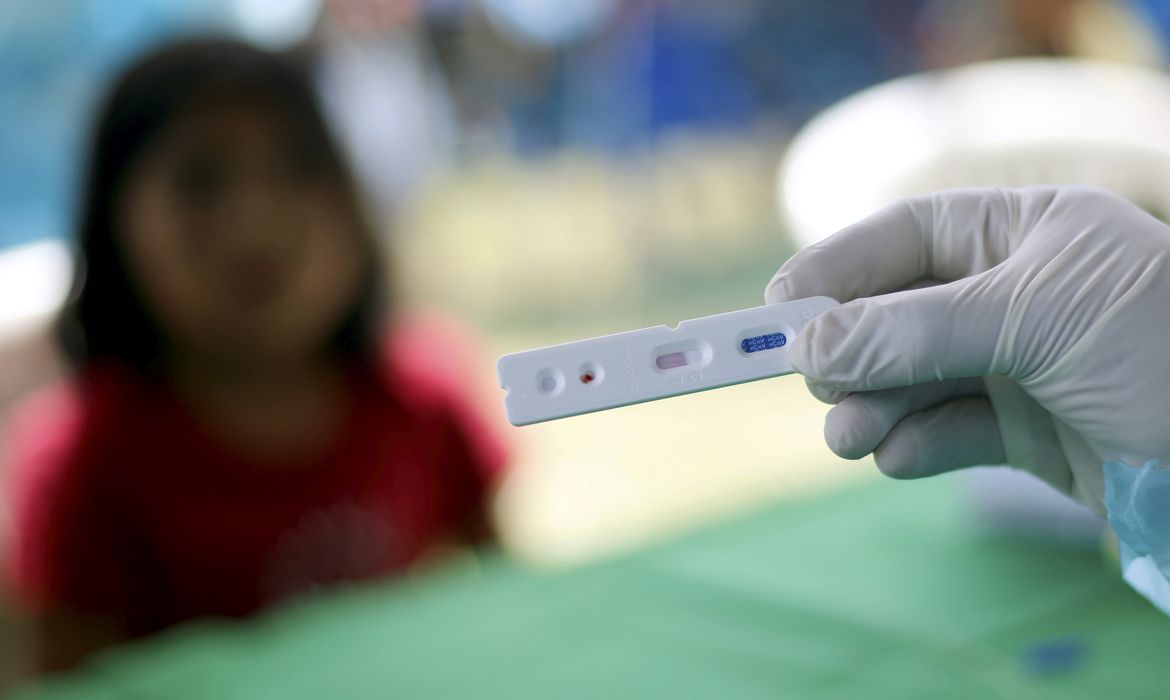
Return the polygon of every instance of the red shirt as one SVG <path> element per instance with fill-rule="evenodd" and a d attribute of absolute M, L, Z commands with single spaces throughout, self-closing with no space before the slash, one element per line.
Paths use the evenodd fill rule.
<path fill-rule="evenodd" d="M 354 371 L 348 376 L 349 400 L 340 435 L 325 453 L 295 464 L 261 465 L 243 462 L 205 433 L 169 392 L 126 369 L 110 366 L 91 369 L 75 387 L 41 394 L 16 437 L 20 448 L 14 467 L 16 542 L 10 568 L 19 592 L 39 606 L 61 606 L 103 614 L 122 622 L 129 634 L 145 634 L 182 620 L 207 615 L 242 616 L 276 600 L 338 581 L 365 578 L 402 570 L 436 545 L 483 535 L 489 481 L 503 467 L 504 451 L 498 435 L 453 380 L 467 373 L 452 366 L 451 334 L 431 328 L 397 331 L 389 347 L 389 367 Z"/>

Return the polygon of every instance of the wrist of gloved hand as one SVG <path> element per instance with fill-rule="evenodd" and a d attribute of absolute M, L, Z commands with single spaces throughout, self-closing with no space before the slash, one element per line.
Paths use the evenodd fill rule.
<path fill-rule="evenodd" d="M 1076 433 L 1055 418 L 1041 406 L 1014 381 L 1004 376 L 985 377 L 986 390 L 995 413 L 1007 465 L 1030 472 L 1063 493 L 1068 494 L 1087 506 L 1100 516 L 1106 516 L 1103 502 L 1104 486 L 1102 478 L 1073 480 L 1069 462 L 1070 452 L 1087 461 L 1097 463 L 1102 462 Z"/>

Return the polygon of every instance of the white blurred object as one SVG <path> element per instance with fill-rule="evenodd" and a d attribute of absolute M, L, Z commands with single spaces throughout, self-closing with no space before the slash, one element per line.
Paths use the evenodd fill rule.
<path fill-rule="evenodd" d="M 56 241 L 43 241 L 0 251 L 0 441 L 3 437 L 4 418 L 13 401 L 40 384 L 60 374 L 62 368 L 51 331 L 51 323 L 68 296 L 72 277 L 72 257 L 66 245 Z M 0 444 L 0 460 L 4 450 Z M 0 474 L 5 466 L 0 463 Z"/>
<path fill-rule="evenodd" d="M 64 244 L 56 241 L 42 241 L 0 251 L 0 344 L 45 325 L 60 308 L 68 294 L 73 268 L 70 252 Z"/>
<path fill-rule="evenodd" d="M 1096 545 L 1105 527 L 1105 521 L 1077 502 L 1058 493 L 1047 484 L 1025 472 L 1003 467 L 977 467 L 960 472 L 957 477 L 962 483 L 970 507 L 977 516 L 977 524 L 982 530 L 991 534 L 1029 537 L 1053 540 L 1067 546 Z"/>
<path fill-rule="evenodd" d="M 381 216 L 390 217 L 401 203 L 410 199 L 450 156 L 455 138 L 455 115 L 444 81 L 425 45 L 408 30 L 398 29 L 370 35 L 356 35 L 328 25 L 321 33 L 322 43 L 317 66 L 317 82 L 326 114 L 351 159 L 371 202 L 377 205 Z"/>
<path fill-rule="evenodd" d="M 1159 72 L 1137 66 L 1065 59 L 1019 59 L 984 63 L 956 69 L 901 78 L 860 92 L 820 114 L 797 135 L 781 164 L 778 177 L 778 205 L 785 224 L 800 245 L 809 245 L 898 198 L 954 187 L 989 185 L 1015 186 L 1040 183 L 1085 184 L 1108 188 L 1161 215 L 1170 211 L 1170 78 Z"/>
<path fill-rule="evenodd" d="M 480 0 L 490 22 L 502 35 L 516 42 L 543 47 L 554 47 L 563 46 L 585 38 L 602 28 L 610 19 L 617 8 L 617 0 Z"/>
<path fill-rule="evenodd" d="M 279 48 L 290 46 L 306 38 L 312 29 L 321 11 L 321 0 L 232 0 L 231 5 L 232 18 L 242 33 L 251 40 L 270 47 Z"/>

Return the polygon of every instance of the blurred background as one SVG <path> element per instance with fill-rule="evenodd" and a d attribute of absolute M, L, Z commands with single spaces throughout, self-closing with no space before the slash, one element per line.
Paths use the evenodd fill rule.
<path fill-rule="evenodd" d="M 0 412 L 61 371 L 44 330 L 47 317 L 64 297 L 69 271 L 68 247 L 86 128 L 106 80 L 142 50 L 171 38 L 210 30 L 237 34 L 260 45 L 306 52 L 330 120 L 354 164 L 394 265 L 393 278 L 405 305 L 451 318 L 481 336 L 482 381 L 473 387 L 502 423 L 502 391 L 495 385 L 493 359 L 501 353 L 758 305 L 770 275 L 796 249 L 894 196 L 945 186 L 1075 179 L 1138 188 L 1130 195 L 1157 209 L 1165 193 L 1144 186 L 1170 153 L 1156 127 L 1074 108 L 1088 91 L 1126 84 L 1125 99 L 1152 105 L 1147 122 L 1165 125 L 1170 0 L 421 0 L 145 0 L 111 3 L 94 0 L 0 0 Z M 766 500 L 874 477 L 873 464 L 837 461 L 819 438 L 824 408 L 806 396 L 800 380 L 786 378 L 520 429 L 505 428 L 519 455 L 503 483 L 497 507 L 503 547 L 524 560 L 543 565 L 580 563 Z M 984 119 L 962 110 L 980 91 L 1051 87 L 1052 98 L 1024 104 L 996 98 Z M 1090 59 L 1117 80 L 1049 73 L 1050 64 L 996 62 L 1025 57 Z M 1045 145 L 1029 123 L 1052 130 L 1053 109 L 1062 124 L 1060 163 L 1035 156 Z M 939 130 L 947 114 L 967 114 L 966 124 Z M 1033 165 L 1027 173 L 1017 167 L 1024 151 Z"/>
<path fill-rule="evenodd" d="M 410 305 L 440 309 L 483 331 L 483 398 L 500 404 L 490 361 L 494 354 L 756 305 L 771 274 L 799 245 L 777 213 L 776 169 L 792 136 L 817 112 L 871 85 L 914 72 L 1014 56 L 1079 55 L 1162 67 L 1170 3 L 1034 0 L 963 2 L 943 0 L 737 0 L 715 3 L 686 0 L 300 0 L 154 0 L 114 4 L 73 0 L 7 0 L 0 14 L 0 282 L 8 341 L 0 369 L 4 406 L 55 372 L 44 344 L 21 323 L 59 300 L 68 264 L 46 241 L 68 245 L 85 131 L 104 82 L 137 53 L 169 38 L 206 30 L 236 33 L 265 46 L 311 50 L 322 100 L 354 163 L 395 258 L 396 281 Z M 756 499 L 871 474 L 865 466 L 837 463 L 818 440 L 821 410 L 794 380 L 762 383 L 514 431 L 523 456 L 504 487 L 500 516 L 505 544 L 528 559 L 575 561 Z M 831 178 L 866 165 L 857 149 L 824 154 Z"/>

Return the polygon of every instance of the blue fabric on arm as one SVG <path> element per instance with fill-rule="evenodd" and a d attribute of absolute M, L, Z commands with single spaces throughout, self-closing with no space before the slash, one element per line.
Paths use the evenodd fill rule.
<path fill-rule="evenodd" d="M 1108 511 L 1108 520 L 1119 540 L 1123 576 L 1129 585 L 1165 613 L 1170 615 L 1170 469 L 1162 468 L 1159 461 L 1147 461 L 1140 469 L 1118 461 L 1107 461 L 1103 466 L 1106 489 L 1105 505 Z"/>

